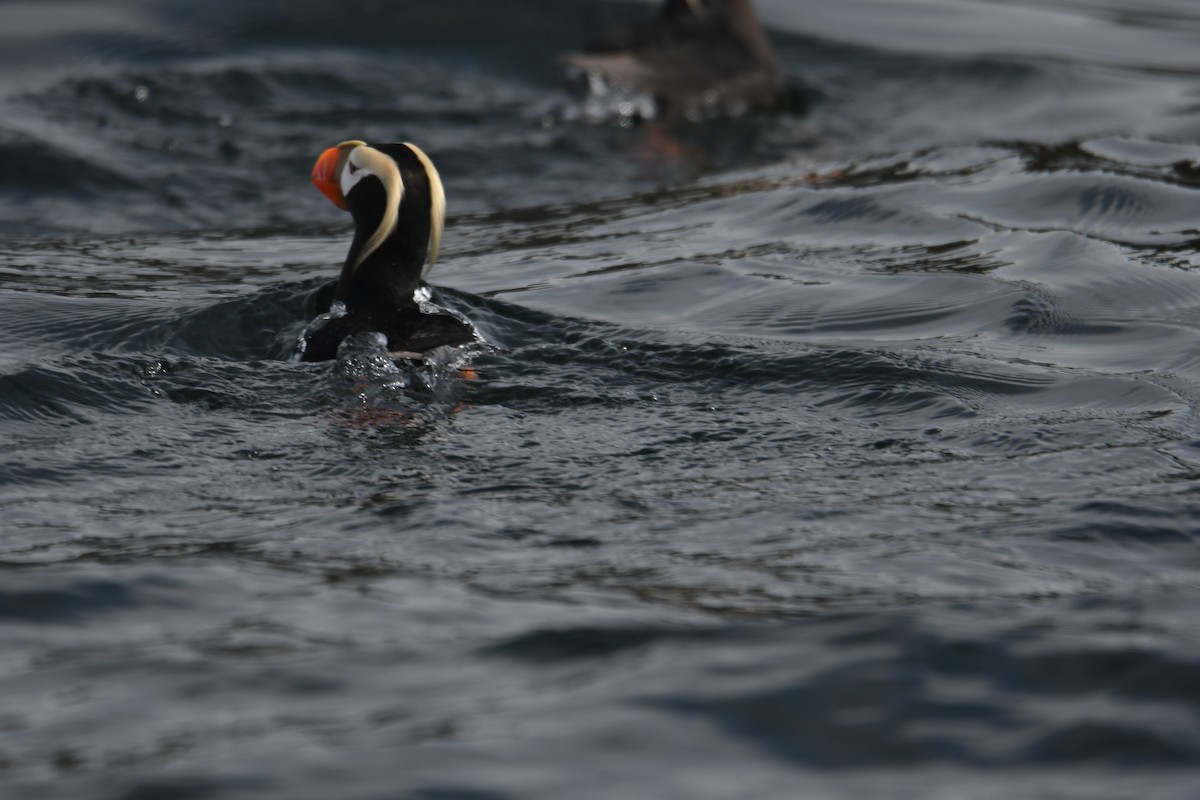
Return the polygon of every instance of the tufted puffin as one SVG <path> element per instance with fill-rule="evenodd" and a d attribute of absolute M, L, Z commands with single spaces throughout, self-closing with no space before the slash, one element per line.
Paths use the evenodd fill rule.
<path fill-rule="evenodd" d="M 428 267 L 436 261 L 444 223 L 445 193 L 438 172 L 424 151 L 409 142 L 373 145 L 350 140 L 324 151 L 313 168 L 312 182 L 333 204 L 351 213 L 356 230 L 334 294 L 335 309 L 311 325 L 301 337 L 301 360 L 318 361 L 336 358 L 340 344 L 348 337 L 369 331 L 385 335 L 392 357 L 418 360 L 437 347 L 465 344 L 477 340 L 471 325 L 453 314 L 423 308 L 414 295 Z"/>
<path fill-rule="evenodd" d="M 785 104 L 786 86 L 774 51 L 755 14 L 752 0 L 666 0 L 656 18 L 643 24 L 619 28 L 596 39 L 580 51 L 563 55 L 560 59 L 565 68 L 569 89 L 585 100 L 603 97 L 617 100 L 615 115 L 645 119 L 685 119 L 694 121 L 723 116 L 737 116 L 751 112 L 779 110 Z"/>

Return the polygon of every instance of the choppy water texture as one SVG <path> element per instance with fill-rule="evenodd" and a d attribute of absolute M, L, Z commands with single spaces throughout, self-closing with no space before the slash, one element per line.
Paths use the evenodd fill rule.
<path fill-rule="evenodd" d="M 537 113 L 556 97 L 553 55 L 649 7 L 591 0 L 289 2 L 0 2 L 0 792 L 5 798 L 415 800 L 829 798 L 1196 798 L 1200 787 L 1200 13 L 1192 1 L 759 0 L 797 97 L 793 114 L 675 130 L 539 128 Z M 478 380 L 446 379 L 431 400 L 335 368 L 290 361 L 297 333 L 324 308 L 348 238 L 347 221 L 306 182 L 320 149 L 349 138 L 418 141 L 442 168 L 452 209 L 433 299 L 470 317 L 497 350 L 477 359 Z"/>

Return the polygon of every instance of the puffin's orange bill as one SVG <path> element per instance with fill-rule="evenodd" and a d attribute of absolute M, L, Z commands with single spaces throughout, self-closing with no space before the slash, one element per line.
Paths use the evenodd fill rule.
<path fill-rule="evenodd" d="M 339 170 L 343 151 L 337 146 L 324 151 L 315 164 L 312 173 L 312 182 L 330 201 L 343 210 L 349 210 L 342 192 L 339 177 Z"/>

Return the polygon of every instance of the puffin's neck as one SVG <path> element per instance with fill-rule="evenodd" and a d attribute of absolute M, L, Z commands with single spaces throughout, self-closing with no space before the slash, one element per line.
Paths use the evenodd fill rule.
<path fill-rule="evenodd" d="M 414 305 L 413 295 L 420 283 L 427 239 L 418 244 L 397 232 L 385 241 L 360 264 L 355 265 L 370 234 L 356 234 L 335 291 L 335 299 L 344 303 L 349 312 L 390 312 L 400 307 Z"/>
<path fill-rule="evenodd" d="M 400 307 L 414 306 L 413 293 L 419 286 L 430 238 L 430 223 L 427 215 L 413 212 L 407 203 L 401 205 L 395 229 L 377 248 L 362 258 L 364 249 L 379 227 L 384 205 L 381 187 L 377 191 L 378 181 L 364 181 L 359 185 L 366 191 L 361 195 L 356 188 L 355 203 L 350 206 L 355 225 L 355 234 L 335 292 L 335 299 L 343 302 L 350 313 L 390 313 Z M 379 197 L 369 196 L 366 192 L 378 193 Z"/>

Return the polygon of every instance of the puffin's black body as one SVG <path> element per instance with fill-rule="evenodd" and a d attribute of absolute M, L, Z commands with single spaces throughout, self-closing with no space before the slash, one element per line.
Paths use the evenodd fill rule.
<path fill-rule="evenodd" d="M 351 213 L 356 231 L 335 290 L 334 300 L 344 305 L 345 314 L 331 317 L 304 332 L 301 359 L 309 362 L 336 358 L 339 346 L 348 336 L 373 331 L 387 336 L 387 348 L 398 358 L 417 358 L 439 346 L 464 344 L 475 340 L 475 332 L 469 324 L 449 313 L 424 313 L 414 298 L 424 272 L 427 253 L 431 261 L 436 258 L 444 212 L 444 197 L 438 173 L 423 152 L 411 144 L 368 145 L 362 142 L 348 142 L 325 151 L 314 168 L 313 181 L 331 201 Z"/>
<path fill-rule="evenodd" d="M 471 326 L 451 314 L 422 312 L 416 303 L 379 313 L 365 312 L 348 312 L 345 316 L 331 318 L 318 328 L 307 333 L 301 359 L 305 361 L 322 361 L 337 358 L 339 345 L 347 338 L 360 333 L 377 332 L 387 336 L 387 349 L 398 358 L 416 360 L 437 347 L 462 345 L 475 341 L 475 334 Z"/>
<path fill-rule="evenodd" d="M 666 119 L 699 119 L 781 109 L 786 100 L 786 86 L 773 49 L 755 15 L 752 0 L 667 0 L 656 18 L 644 24 L 620 28 L 603 35 L 578 52 L 565 54 L 561 59 L 567 70 L 568 85 L 579 95 L 595 91 L 597 79 L 618 93 L 638 92 L 653 96 L 656 116 Z"/>

